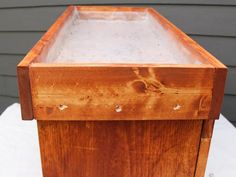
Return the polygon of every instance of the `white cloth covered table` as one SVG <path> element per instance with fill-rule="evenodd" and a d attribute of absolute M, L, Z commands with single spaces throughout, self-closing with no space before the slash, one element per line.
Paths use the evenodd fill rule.
<path fill-rule="evenodd" d="M 42 177 L 42 176 L 39 147 L 36 121 L 22 121 L 20 111 L 20 105 L 16 103 L 7 108 L 0 117 L 0 177 Z M 224 116 L 221 115 L 220 119 L 216 121 L 210 152 L 207 167 L 206 173 L 205 177 L 236 177 L 236 128 L 227 121 Z"/>

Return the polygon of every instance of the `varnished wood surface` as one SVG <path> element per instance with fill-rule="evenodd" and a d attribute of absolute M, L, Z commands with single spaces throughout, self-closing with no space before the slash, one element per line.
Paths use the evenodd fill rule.
<path fill-rule="evenodd" d="M 202 128 L 201 135 L 200 144 L 198 152 L 198 156 L 195 173 L 195 177 L 204 177 L 205 173 L 206 166 L 208 157 L 208 155 L 210 147 L 211 140 L 213 132 L 215 120 L 214 119 L 210 119 L 208 120 L 204 120 L 202 124 Z"/>
<path fill-rule="evenodd" d="M 212 102 L 211 111 L 209 116 L 213 119 L 218 119 L 220 114 L 221 108 L 223 102 L 224 92 L 225 84 L 227 73 L 227 69 L 225 68 L 216 68 L 215 70 L 214 83 L 212 97 Z"/>
<path fill-rule="evenodd" d="M 165 67 L 154 67 L 150 65 L 146 67 L 104 67 L 94 66 L 88 67 L 71 65 L 67 67 L 63 65 L 55 67 L 45 67 L 39 64 L 33 64 L 30 68 L 31 88 L 35 118 L 39 120 L 150 120 L 154 119 L 158 120 L 177 119 L 207 119 L 209 114 L 211 102 L 214 68 L 177 67 L 169 65 Z"/>
<path fill-rule="evenodd" d="M 94 121 L 38 121 L 38 125 L 42 164 L 44 177 L 193 177 L 196 163 L 201 131 L 202 121 Z"/>
<path fill-rule="evenodd" d="M 22 119 L 27 120 L 31 120 L 34 118 L 33 113 L 32 98 L 30 85 L 29 74 L 29 68 L 25 66 L 19 66 L 21 67 L 17 67 L 18 85 L 19 92 L 19 96 L 20 102 Z"/>
<path fill-rule="evenodd" d="M 210 148 L 211 138 L 201 138 L 199 151 L 197 163 L 196 167 L 195 176 L 196 177 L 204 177 L 205 173 L 205 172 L 207 161 L 209 150 Z"/>
<path fill-rule="evenodd" d="M 73 7 L 68 7 L 67 9 L 58 19 L 43 36 L 28 53 L 24 58 L 18 65 L 17 68 L 17 72 L 20 101 L 21 106 L 22 118 L 24 120 L 31 120 L 34 118 L 32 105 L 32 101 L 29 78 L 29 68 L 30 64 L 34 61 L 40 60 L 40 58 L 44 56 L 46 51 L 44 50 L 48 47 L 50 47 L 50 45 L 53 40 L 53 38 L 55 38 L 58 31 L 62 26 L 66 20 L 71 14 Z"/>

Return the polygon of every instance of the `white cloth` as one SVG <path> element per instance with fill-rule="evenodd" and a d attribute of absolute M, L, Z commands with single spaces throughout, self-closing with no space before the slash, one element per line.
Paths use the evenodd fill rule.
<path fill-rule="evenodd" d="M 221 115 L 219 120 L 216 121 L 213 133 L 209 155 L 205 177 L 236 177 L 236 128 L 222 115 Z"/>
<path fill-rule="evenodd" d="M 30 121 L 22 121 L 21 118 L 20 105 L 16 103 L 7 108 L 0 117 L 0 177 L 42 177 L 42 172 L 41 167 L 39 147 L 36 120 Z"/>
<path fill-rule="evenodd" d="M 7 108 L 0 117 L 0 177 L 42 177 L 39 146 L 38 141 L 37 126 L 35 120 L 31 121 L 21 121 L 20 108 L 19 104 L 15 103 Z M 236 128 L 232 125 L 221 114 L 220 120 L 216 120 L 210 151 L 205 177 L 236 177 Z"/>

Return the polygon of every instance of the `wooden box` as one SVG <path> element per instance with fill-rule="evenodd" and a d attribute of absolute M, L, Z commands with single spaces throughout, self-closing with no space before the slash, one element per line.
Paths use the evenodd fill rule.
<path fill-rule="evenodd" d="M 37 119 L 42 163 L 44 177 L 203 177 L 207 160 L 214 122 L 219 116 L 224 90 L 224 85 L 227 71 L 226 67 L 200 46 L 162 16 L 151 8 L 71 6 L 64 12 L 20 63 L 17 68 L 22 116 L 24 120 Z"/>

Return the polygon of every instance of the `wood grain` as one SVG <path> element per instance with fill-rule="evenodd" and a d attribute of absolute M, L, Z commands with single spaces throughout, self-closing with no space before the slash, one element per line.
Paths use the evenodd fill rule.
<path fill-rule="evenodd" d="M 38 125 L 43 173 L 44 177 L 135 177 L 189 177 L 194 176 L 194 173 L 199 145 L 202 121 L 98 121 L 37 121 Z"/>
<path fill-rule="evenodd" d="M 201 138 L 211 138 L 213 133 L 214 125 L 215 121 L 214 119 L 210 119 L 208 120 L 204 120 L 203 123 Z"/>
<path fill-rule="evenodd" d="M 21 110 L 22 119 L 25 120 L 32 120 L 34 117 L 33 113 L 32 98 L 30 85 L 29 72 L 29 68 L 24 66 L 18 66 L 17 68 L 18 84 L 19 94 L 19 98 L 20 102 Z"/>
<path fill-rule="evenodd" d="M 200 147 L 198 157 L 196 168 L 195 177 L 204 177 L 205 173 L 205 172 L 207 161 L 209 150 L 210 148 L 211 138 L 201 138 Z"/>
<path fill-rule="evenodd" d="M 214 85 L 213 87 L 212 102 L 211 111 L 209 116 L 213 119 L 218 119 L 220 114 L 221 108 L 223 102 L 224 92 L 225 84 L 227 73 L 227 68 L 225 67 L 221 67 L 223 68 L 216 68 L 215 71 Z"/>
<path fill-rule="evenodd" d="M 151 65 L 140 67 L 127 67 L 114 65 L 113 67 L 93 66 L 88 67 L 76 65 L 71 65 L 67 67 L 64 65 L 45 67 L 45 65 L 36 64 L 32 64 L 30 68 L 31 87 L 33 103 L 33 108 L 36 119 L 41 120 L 150 120 L 154 119 L 158 120 L 175 119 L 208 119 L 210 109 L 213 83 L 214 68 L 178 67 L 169 65 L 165 67 L 156 67 Z M 116 111 L 116 107 L 121 107 L 120 111 Z"/>

